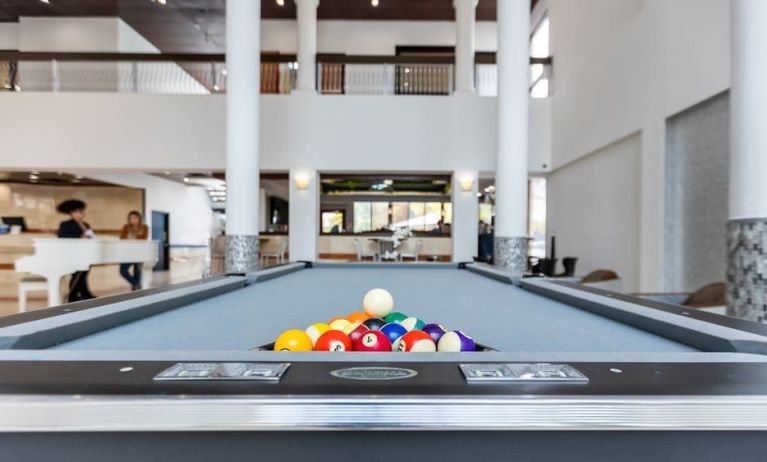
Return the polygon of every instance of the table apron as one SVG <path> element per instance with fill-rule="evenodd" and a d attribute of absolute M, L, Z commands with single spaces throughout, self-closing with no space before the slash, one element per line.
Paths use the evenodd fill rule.
<path fill-rule="evenodd" d="M 361 430 L 408 431 L 413 430 L 582 431 L 625 430 L 648 431 L 767 430 L 767 396 L 667 396 L 513 397 L 395 397 L 314 397 L 308 398 L 239 396 L 235 397 L 178 395 L 161 397 L 129 396 L 103 396 L 7 395 L 0 398 L 0 432 L 129 432 L 152 431 L 286 431 Z"/>

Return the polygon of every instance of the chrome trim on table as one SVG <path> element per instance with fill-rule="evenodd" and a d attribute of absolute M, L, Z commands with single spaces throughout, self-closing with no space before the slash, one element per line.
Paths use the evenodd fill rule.
<path fill-rule="evenodd" d="M 396 398 L 312 397 L 304 398 L 181 396 L 158 397 L 9 395 L 0 398 L 0 432 L 96 432 L 165 431 L 364 430 L 560 430 L 767 430 L 767 396 L 714 396 L 684 397 L 674 396 L 640 397 L 575 396 L 551 398 L 542 397 L 438 398 L 417 396 Z"/>

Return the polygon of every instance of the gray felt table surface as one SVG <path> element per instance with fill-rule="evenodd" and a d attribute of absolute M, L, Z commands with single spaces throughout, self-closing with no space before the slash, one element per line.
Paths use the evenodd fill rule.
<path fill-rule="evenodd" d="M 244 350 L 273 341 L 285 329 L 300 328 L 360 309 L 362 299 L 367 290 L 377 287 L 388 289 L 395 298 L 395 310 L 420 317 L 427 322 L 439 322 L 449 329 L 461 329 L 482 343 L 503 351 L 530 352 L 635 352 L 678 353 L 699 351 L 693 348 L 529 292 L 517 287 L 466 271 L 445 266 L 423 267 L 391 267 L 340 266 L 302 270 L 75 340 L 55 347 L 64 350 Z"/>

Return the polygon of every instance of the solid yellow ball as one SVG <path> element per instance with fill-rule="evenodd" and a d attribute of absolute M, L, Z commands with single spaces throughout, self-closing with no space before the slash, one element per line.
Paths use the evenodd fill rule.
<path fill-rule="evenodd" d="M 277 339 L 274 346 L 274 351 L 312 351 L 313 347 L 311 339 L 307 333 L 299 329 L 289 329 L 291 330 L 284 331 Z"/>

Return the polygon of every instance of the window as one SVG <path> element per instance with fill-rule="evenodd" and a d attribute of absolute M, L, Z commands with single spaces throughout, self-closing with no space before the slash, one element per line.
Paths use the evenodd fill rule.
<path fill-rule="evenodd" d="M 321 227 L 322 225 L 321 233 L 338 233 L 343 232 L 344 224 L 344 213 L 341 211 L 323 211 L 321 215 Z"/>
<path fill-rule="evenodd" d="M 353 207 L 353 233 L 362 233 L 374 231 L 391 230 L 399 228 L 407 228 L 413 231 L 428 232 L 438 228 L 438 222 L 442 219 L 446 225 L 452 223 L 452 204 L 448 202 L 389 202 L 377 201 L 375 202 L 354 202 Z M 338 218 L 327 214 L 334 212 L 322 212 L 323 233 L 328 232 L 325 225 L 327 221 L 331 229 L 331 220 L 340 220 L 343 225 L 343 214 L 339 211 L 342 217 Z"/>
<path fill-rule="evenodd" d="M 372 202 L 354 202 L 353 209 L 354 216 L 353 217 L 353 233 L 359 233 L 370 232 L 372 229 L 372 215 L 371 217 L 372 206 Z"/>
<path fill-rule="evenodd" d="M 531 36 L 530 47 L 530 56 L 533 58 L 551 58 L 550 48 L 549 17 L 545 15 L 533 32 Z M 533 98 L 545 98 L 549 96 L 549 82 L 551 70 L 551 64 L 538 63 L 530 64 L 530 93 Z"/>
<path fill-rule="evenodd" d="M 544 178 L 534 177 L 529 179 L 529 205 L 528 234 L 531 238 L 529 253 L 530 256 L 544 258 L 546 255 L 546 224 L 547 180 Z"/>
<path fill-rule="evenodd" d="M 388 229 L 389 225 L 389 202 L 373 202 L 371 210 L 372 216 L 371 218 L 372 228 L 373 231 L 378 231 Z"/>

